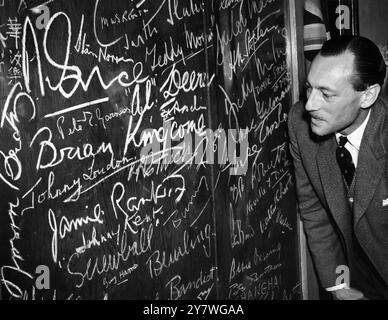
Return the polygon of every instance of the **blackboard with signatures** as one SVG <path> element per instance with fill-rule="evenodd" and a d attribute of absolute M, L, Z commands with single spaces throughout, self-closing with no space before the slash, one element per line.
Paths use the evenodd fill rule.
<path fill-rule="evenodd" d="M 258 299 L 301 299 L 295 191 L 286 132 L 287 114 L 291 104 L 291 85 L 287 22 L 287 1 L 279 0 L 65 0 L 0 0 L 0 279 L 2 299 Z"/>

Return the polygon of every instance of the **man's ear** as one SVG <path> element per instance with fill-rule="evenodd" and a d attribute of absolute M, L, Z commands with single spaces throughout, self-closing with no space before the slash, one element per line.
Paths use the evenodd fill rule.
<path fill-rule="evenodd" d="M 379 84 L 375 84 L 373 85 L 368 87 L 363 93 L 361 100 L 361 108 L 366 109 L 373 105 L 377 99 L 379 95 L 381 90 L 381 86 Z"/>

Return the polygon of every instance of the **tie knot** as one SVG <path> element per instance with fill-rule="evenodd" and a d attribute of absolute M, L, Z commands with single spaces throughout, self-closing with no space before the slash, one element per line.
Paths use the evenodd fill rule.
<path fill-rule="evenodd" d="M 339 145 L 340 147 L 344 147 L 348 141 L 348 138 L 345 136 L 340 136 L 339 141 Z"/>

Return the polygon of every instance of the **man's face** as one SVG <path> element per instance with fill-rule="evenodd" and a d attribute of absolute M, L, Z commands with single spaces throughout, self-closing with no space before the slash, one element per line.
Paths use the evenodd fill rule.
<path fill-rule="evenodd" d="M 331 57 L 323 57 L 319 55 L 315 58 L 311 66 L 307 79 L 307 96 L 308 100 L 305 107 L 311 117 L 311 129 L 316 135 L 323 136 L 337 132 L 347 135 L 354 131 L 361 124 L 364 119 L 361 107 L 361 99 L 363 92 L 358 92 L 354 90 L 350 80 L 353 73 L 354 54 L 347 52 L 340 55 Z"/>

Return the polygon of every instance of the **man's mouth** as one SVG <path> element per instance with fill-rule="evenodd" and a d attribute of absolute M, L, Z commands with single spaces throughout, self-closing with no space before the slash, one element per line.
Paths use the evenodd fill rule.
<path fill-rule="evenodd" d="M 319 121 L 323 121 L 324 120 L 320 117 L 312 115 L 311 116 L 310 114 L 311 120 Z"/>

